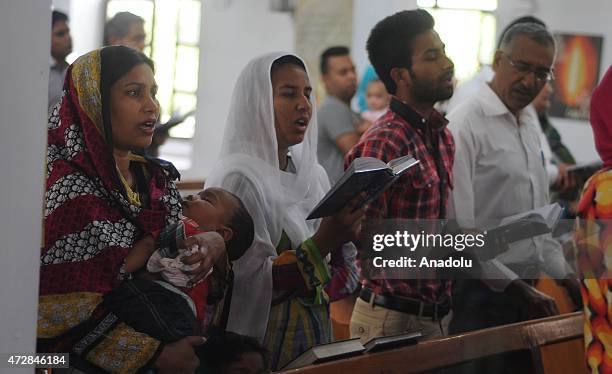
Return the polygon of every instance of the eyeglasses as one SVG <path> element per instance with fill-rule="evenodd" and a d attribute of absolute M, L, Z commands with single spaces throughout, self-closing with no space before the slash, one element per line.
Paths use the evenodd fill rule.
<path fill-rule="evenodd" d="M 554 73 L 552 69 L 538 68 L 533 67 L 529 64 L 522 62 L 518 61 L 514 61 L 508 54 L 501 52 L 507 59 L 509 63 L 513 68 L 516 72 L 524 76 L 530 73 L 533 73 L 535 78 L 539 83 L 543 83 L 549 81 L 554 80 Z"/>

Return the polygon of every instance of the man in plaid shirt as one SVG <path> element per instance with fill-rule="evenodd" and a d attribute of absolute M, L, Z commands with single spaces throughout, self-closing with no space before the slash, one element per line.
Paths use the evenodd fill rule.
<path fill-rule="evenodd" d="M 446 217 L 447 203 L 452 185 L 452 169 L 454 153 L 454 144 L 452 136 L 446 128 L 446 119 L 432 107 L 437 101 L 449 99 L 453 91 L 454 64 L 445 54 L 444 46 L 437 33 L 433 30 L 434 20 L 425 10 L 401 11 L 380 21 L 372 30 L 367 43 L 367 51 L 371 62 L 387 90 L 393 97 L 389 109 L 362 137 L 360 141 L 346 156 L 345 168 L 357 157 L 373 157 L 387 162 L 400 156 L 411 155 L 420 161 L 419 166 L 409 170 L 393 185 L 368 206 L 366 212 L 368 222 L 383 219 L 442 219 Z M 409 330 L 422 329 L 425 336 L 443 336 L 441 320 L 450 310 L 450 280 L 367 279 L 362 268 L 362 290 L 354 308 L 350 324 L 351 337 L 360 337 L 363 342 L 375 337 L 396 334 Z"/>

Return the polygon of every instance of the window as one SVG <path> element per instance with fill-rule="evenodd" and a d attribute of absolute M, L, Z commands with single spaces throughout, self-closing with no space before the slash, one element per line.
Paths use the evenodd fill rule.
<path fill-rule="evenodd" d="M 455 64 L 455 76 L 459 82 L 468 79 L 478 71 L 482 65 L 491 63 L 496 45 L 496 19 L 492 12 L 497 8 L 497 0 L 417 0 L 417 5 L 431 13 L 435 21 L 435 28 L 446 47 L 446 52 Z"/>
<path fill-rule="evenodd" d="M 195 110 L 197 102 L 196 92 L 198 83 L 199 43 L 201 6 L 200 0 L 108 0 L 106 10 L 106 16 L 108 20 L 120 11 L 127 11 L 142 17 L 145 21 L 144 29 L 147 35 L 144 53 L 154 60 L 156 67 L 156 80 L 159 86 L 158 97 L 161 108 L 161 122 L 166 123 L 173 117 L 179 117 Z M 193 137 L 195 126 L 195 120 L 194 115 L 190 115 L 179 125 L 170 130 L 170 137 L 188 139 Z"/>

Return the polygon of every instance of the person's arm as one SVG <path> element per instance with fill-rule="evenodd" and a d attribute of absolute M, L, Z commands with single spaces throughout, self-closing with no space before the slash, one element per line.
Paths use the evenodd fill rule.
<path fill-rule="evenodd" d="M 155 240 L 152 235 L 146 235 L 146 236 L 134 244 L 133 248 L 129 252 L 124 261 L 124 265 L 123 269 L 126 274 L 130 274 L 146 266 L 148 260 L 155 250 L 156 248 L 155 244 Z"/>
<path fill-rule="evenodd" d="M 559 314 L 556 304 L 553 298 L 541 292 L 519 279 L 515 279 L 506 287 L 505 292 L 508 296 L 514 300 L 515 304 L 521 306 L 525 314 L 524 318 L 529 319 L 543 318 L 546 317 Z"/>
<path fill-rule="evenodd" d="M 565 289 L 576 309 L 582 307 L 582 298 L 580 293 L 580 289 L 577 277 L 565 258 L 562 247 L 558 241 L 553 238 L 549 233 L 536 241 L 541 243 L 541 249 L 538 258 L 540 262 L 540 266 L 546 274 L 555 280 L 557 284 Z"/>
<path fill-rule="evenodd" d="M 336 257 L 335 262 L 328 264 L 325 258 L 330 251 L 333 256 L 344 256 L 343 251 L 347 250 L 346 256 L 354 258 L 354 247 L 345 249 L 347 242 L 355 239 L 359 230 L 361 218 L 364 212 L 363 208 L 353 212 L 354 204 L 362 198 L 361 194 L 339 213 L 333 216 L 324 218 L 318 231 L 294 250 L 285 250 L 273 261 L 273 280 L 274 290 L 280 291 L 295 292 L 301 297 L 312 296 L 315 303 L 321 303 L 326 301 L 323 291 L 325 286 L 331 281 L 336 282 L 331 291 L 337 291 L 337 297 L 341 298 L 342 288 L 352 288 L 348 293 L 352 292 L 353 286 L 351 286 L 356 275 L 354 264 L 350 265 L 345 263 Z"/>
<path fill-rule="evenodd" d="M 351 242 L 344 244 L 340 250 L 331 251 L 331 259 L 330 263 L 331 269 L 331 277 L 330 281 L 324 289 L 329 296 L 331 301 L 339 300 L 353 293 L 356 289 L 359 283 L 359 272 L 356 263 L 356 259 L 357 251 L 355 245 Z"/>

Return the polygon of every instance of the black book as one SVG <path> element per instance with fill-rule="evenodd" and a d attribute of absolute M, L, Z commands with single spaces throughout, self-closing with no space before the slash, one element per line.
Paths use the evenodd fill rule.
<path fill-rule="evenodd" d="M 408 155 L 397 158 L 387 163 L 375 158 L 369 157 L 364 157 L 356 158 L 338 181 L 315 207 L 312 212 L 308 215 L 307 219 L 313 219 L 332 215 L 336 213 L 349 203 L 352 199 L 363 191 L 367 193 L 361 205 L 368 203 L 377 197 L 406 171 L 419 163 L 419 161 Z"/>
<path fill-rule="evenodd" d="M 310 365 L 358 355 L 362 354 L 364 352 L 365 348 L 360 342 L 359 338 L 355 338 L 331 343 L 314 346 L 304 352 L 284 366 L 281 370 L 295 369 Z"/>
<path fill-rule="evenodd" d="M 563 212 L 563 208 L 558 203 L 554 203 L 532 210 L 503 218 L 498 226 L 486 230 L 487 236 L 496 240 L 501 240 L 508 244 L 533 237 L 550 233 L 554 230 Z M 481 260 L 486 260 L 492 258 L 508 249 L 503 246 L 491 251 L 492 248 L 483 249 L 480 254 Z"/>
<path fill-rule="evenodd" d="M 420 331 L 416 331 L 412 332 L 404 333 L 396 335 L 377 337 L 370 340 L 364 345 L 366 353 L 372 353 L 384 350 L 417 344 L 422 335 Z"/>
<path fill-rule="evenodd" d="M 567 167 L 566 171 L 571 174 L 579 181 L 586 181 L 590 177 L 596 172 L 602 168 L 603 162 L 599 160 L 595 161 L 577 164 Z"/>
<path fill-rule="evenodd" d="M 595 160 L 595 161 L 580 163 L 575 164 L 570 166 L 568 166 L 566 170 L 569 172 L 580 172 L 584 170 L 597 170 L 601 168 L 603 164 L 604 163 L 600 160 Z"/>

